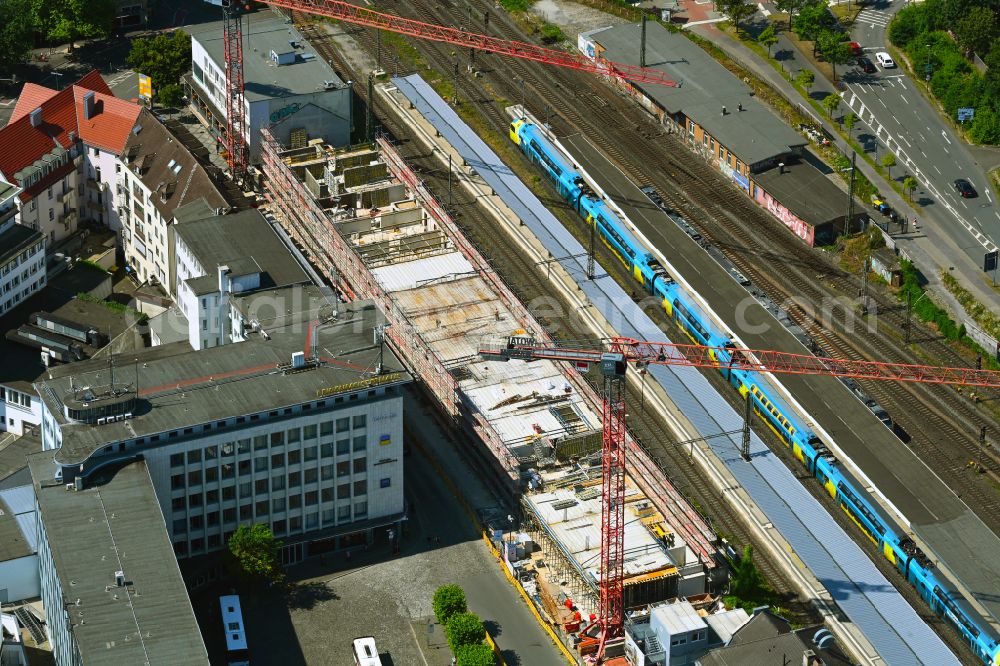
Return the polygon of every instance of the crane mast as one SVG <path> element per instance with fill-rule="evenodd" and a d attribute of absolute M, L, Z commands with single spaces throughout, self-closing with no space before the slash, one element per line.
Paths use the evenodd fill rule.
<path fill-rule="evenodd" d="M 245 87 L 243 57 L 242 18 L 237 0 L 223 0 L 222 4 L 224 21 L 224 53 L 226 84 L 226 116 L 227 130 L 225 140 L 228 164 L 233 180 L 242 185 L 248 171 L 249 152 L 246 141 L 248 136 L 247 115 L 244 95 Z"/>
<path fill-rule="evenodd" d="M 722 347 L 645 341 L 622 337 L 609 338 L 598 342 L 602 349 L 593 349 L 595 342 L 557 345 L 526 336 L 512 336 L 496 341 L 491 341 L 479 349 L 479 355 L 489 361 L 548 360 L 569 362 L 581 366 L 598 365 L 603 379 L 602 412 L 602 538 L 599 612 L 597 620 L 583 631 L 587 632 L 598 624 L 601 632 L 597 660 L 603 660 L 607 642 L 621 636 L 624 628 L 623 582 L 626 426 L 625 421 L 624 384 L 628 363 L 635 363 L 640 369 L 650 365 L 669 365 L 723 369 L 727 368 L 778 374 L 805 374 L 878 380 L 977 386 L 1000 388 L 1000 371 L 836 359 L 766 350 L 746 350 L 730 344 Z"/>

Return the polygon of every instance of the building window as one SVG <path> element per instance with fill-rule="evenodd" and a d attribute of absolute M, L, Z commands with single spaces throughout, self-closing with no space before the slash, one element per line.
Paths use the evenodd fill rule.
<path fill-rule="evenodd" d="M 171 467 L 184 467 L 184 455 L 181 453 L 176 453 L 170 455 L 170 463 Z"/>
<path fill-rule="evenodd" d="M 348 461 L 345 461 L 337 463 L 337 476 L 340 477 L 348 476 L 350 473 L 350 465 Z"/>
<path fill-rule="evenodd" d="M 354 495 L 356 496 L 365 495 L 367 491 L 367 484 L 366 480 L 360 480 L 354 482 Z"/>
<path fill-rule="evenodd" d="M 187 533 L 187 522 L 185 518 L 180 518 L 173 521 L 173 533 L 178 534 Z"/>
<path fill-rule="evenodd" d="M 252 504 L 245 504 L 240 506 L 239 516 L 241 521 L 247 521 L 253 519 Z"/>
<path fill-rule="evenodd" d="M 206 504 L 212 505 L 213 504 L 217 504 L 219 500 L 219 492 L 217 489 L 214 489 L 206 491 L 205 498 Z"/>
<path fill-rule="evenodd" d="M 273 432 L 270 436 L 270 442 L 272 446 L 281 446 L 284 442 L 284 432 Z"/>
<path fill-rule="evenodd" d="M 342 418 L 338 418 L 336 421 L 336 430 L 338 433 L 347 432 L 350 427 L 350 419 L 346 417 Z"/>
<path fill-rule="evenodd" d="M 353 451 L 356 453 L 366 450 L 366 437 L 363 435 L 354 438 L 353 443 Z"/>
<path fill-rule="evenodd" d="M 201 461 L 201 449 L 195 449 L 187 452 L 187 459 L 189 464 L 197 463 Z"/>
<path fill-rule="evenodd" d="M 235 448 L 233 442 L 227 442 L 229 443 L 224 443 L 221 447 L 222 457 L 229 457 L 233 456 Z"/>
<path fill-rule="evenodd" d="M 324 422 L 320 424 L 320 435 L 323 436 L 331 435 L 333 432 L 333 426 L 332 422 Z"/>
<path fill-rule="evenodd" d="M 333 488 L 329 487 L 321 489 L 321 501 L 325 503 L 328 502 L 332 502 L 334 498 L 333 493 Z"/>
<path fill-rule="evenodd" d="M 323 523 L 327 525 L 333 523 L 335 520 L 335 509 L 327 509 L 322 511 L 322 517 Z"/>
<path fill-rule="evenodd" d="M 355 504 L 354 509 L 354 518 L 356 519 L 365 518 L 367 515 L 367 501 L 362 501 Z"/>
<path fill-rule="evenodd" d="M 235 473 L 235 466 L 231 463 L 227 463 L 222 465 L 222 479 L 228 479 L 233 478 Z"/>
<path fill-rule="evenodd" d="M 272 500 L 272 512 L 276 513 L 285 511 L 286 501 L 285 503 L 285 498 L 276 498 Z"/>
<path fill-rule="evenodd" d="M 360 415 L 355 415 L 353 418 L 353 429 L 366 428 L 366 417 L 365 413 Z"/>
<path fill-rule="evenodd" d="M 208 536 L 208 549 L 216 549 L 221 547 L 221 536 L 217 534 L 213 534 Z"/>
<path fill-rule="evenodd" d="M 240 460 L 238 463 L 238 471 L 240 475 L 249 475 L 251 472 L 251 461 L 247 459 L 248 460 Z"/>
<path fill-rule="evenodd" d="M 350 521 L 351 515 L 351 505 L 345 505 L 339 507 L 337 511 L 338 519 L 340 521 Z"/>
<path fill-rule="evenodd" d="M 284 467 L 284 453 L 278 453 L 271 456 L 271 464 L 272 468 L 276 469 Z"/>
<path fill-rule="evenodd" d="M 254 450 L 261 450 L 267 448 L 267 437 L 263 435 L 259 436 L 254 436 Z"/>
<path fill-rule="evenodd" d="M 321 456 L 322 458 L 326 458 L 333 457 L 334 453 L 333 444 L 327 443 L 329 444 L 323 444 L 320 446 Z"/>
<path fill-rule="evenodd" d="M 334 475 L 334 465 L 324 465 L 320 468 L 321 470 L 321 480 L 327 480 L 332 479 Z"/>
<path fill-rule="evenodd" d="M 287 443 L 291 444 L 299 442 L 301 438 L 301 430 L 297 428 L 286 431 L 286 438 Z"/>
<path fill-rule="evenodd" d="M 285 479 L 284 475 L 276 475 L 271 478 L 271 487 L 273 491 L 277 491 L 285 489 Z"/>
<path fill-rule="evenodd" d="M 178 541 L 173 544 L 174 550 L 176 555 L 181 556 L 186 555 L 187 551 L 187 541 Z"/>
<path fill-rule="evenodd" d="M 196 538 L 191 540 L 191 552 L 194 553 L 202 552 L 204 549 L 204 538 Z"/>
<path fill-rule="evenodd" d="M 306 516 L 306 529 L 314 529 L 318 527 L 319 523 L 319 513 L 311 513 Z"/>
<path fill-rule="evenodd" d="M 307 462 L 316 461 L 317 457 L 318 450 L 316 446 L 312 446 L 310 447 L 305 447 L 303 450 L 304 460 Z"/>
<path fill-rule="evenodd" d="M 289 519 L 289 530 L 294 533 L 301 530 L 301 517 L 295 516 Z"/>
<path fill-rule="evenodd" d="M 286 521 L 283 519 L 274 521 L 273 526 L 273 531 L 275 535 L 281 535 L 285 534 L 286 530 Z"/>
<path fill-rule="evenodd" d="M 203 517 L 200 515 L 194 515 L 190 517 L 190 527 L 192 530 L 201 529 L 203 526 Z"/>
<path fill-rule="evenodd" d="M 350 440 L 348 439 L 337 440 L 337 455 L 344 455 L 350 453 Z"/>
<path fill-rule="evenodd" d="M 263 500 L 256 503 L 256 516 L 259 517 L 268 515 L 269 511 L 269 503 L 267 500 Z"/>
<path fill-rule="evenodd" d="M 262 479 L 258 479 L 255 483 L 255 492 L 259 494 L 268 493 L 268 481 L 267 477 Z"/>
<path fill-rule="evenodd" d="M 206 461 L 213 460 L 217 459 L 218 451 L 217 446 L 210 446 L 204 449 L 204 457 Z"/>
<path fill-rule="evenodd" d="M 205 478 L 205 482 L 208 483 L 216 482 L 218 479 L 218 467 L 208 467 L 204 470 Z"/>
<path fill-rule="evenodd" d="M 315 491 L 309 491 L 305 493 L 305 504 L 308 506 L 312 506 L 318 504 L 318 493 Z"/>
<path fill-rule="evenodd" d="M 317 481 L 318 473 L 315 468 L 309 468 L 304 470 L 304 483 L 313 483 Z"/>
<path fill-rule="evenodd" d="M 288 473 L 288 486 L 291 488 L 295 488 L 300 487 L 301 483 L 301 473 L 297 471 Z"/>
<path fill-rule="evenodd" d="M 301 453 L 299 449 L 288 450 L 287 457 L 287 461 L 289 465 L 292 465 L 300 463 L 301 457 Z"/>
<path fill-rule="evenodd" d="M 257 472 L 266 471 L 268 468 L 268 460 L 267 456 L 259 456 L 254 459 L 254 471 Z"/>
<path fill-rule="evenodd" d="M 189 495 L 188 500 L 189 507 L 194 508 L 203 506 L 203 496 L 199 493 L 195 494 Z"/>
<path fill-rule="evenodd" d="M 391 485 L 391 478 L 384 478 L 380 479 L 380 488 L 389 488 Z"/>
<path fill-rule="evenodd" d="M 242 439 L 238 441 L 237 450 L 238 454 L 244 454 L 250 452 L 250 439 Z"/>
<path fill-rule="evenodd" d="M 230 523 L 235 522 L 236 518 L 236 508 L 225 508 L 222 513 L 224 523 Z"/>
<path fill-rule="evenodd" d="M 171 503 L 172 511 L 184 511 L 186 508 L 186 500 L 184 496 L 173 498 Z"/>
<path fill-rule="evenodd" d="M 337 499 L 348 499 L 350 496 L 350 484 L 342 484 L 337 487 Z"/>
<path fill-rule="evenodd" d="M 366 459 L 362 457 L 354 459 L 353 464 L 353 470 L 355 474 L 362 473 L 366 471 Z"/>
<path fill-rule="evenodd" d="M 252 482 L 248 481 L 239 484 L 239 495 L 241 499 L 247 498 L 251 497 L 253 493 L 252 490 Z"/>
<path fill-rule="evenodd" d="M 301 495 L 296 494 L 288 496 L 288 503 L 290 509 L 297 509 L 301 508 Z"/>
<path fill-rule="evenodd" d="M 314 424 L 304 426 L 303 431 L 303 436 L 305 440 L 315 439 L 317 435 L 317 426 Z"/>
<path fill-rule="evenodd" d="M 182 489 L 186 487 L 184 476 L 183 474 L 171 475 L 171 488 L 176 490 L 177 489 Z"/>

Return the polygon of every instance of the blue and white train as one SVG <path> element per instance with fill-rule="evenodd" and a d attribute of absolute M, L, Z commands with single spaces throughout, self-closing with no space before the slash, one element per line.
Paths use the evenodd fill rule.
<path fill-rule="evenodd" d="M 641 243 L 605 202 L 593 194 L 568 157 L 552 143 L 536 125 L 524 119 L 515 119 L 510 126 L 510 137 L 530 159 L 544 170 L 560 194 L 586 221 L 649 294 L 661 299 L 665 311 L 695 343 L 730 350 L 717 354 L 723 376 L 743 396 L 751 396 L 755 411 L 814 477 L 819 480 L 836 503 L 914 587 L 936 613 L 943 617 L 963 635 L 979 659 L 990 666 L 1000 666 L 1000 636 L 985 622 L 981 620 L 966 598 L 942 576 L 936 575 L 933 564 L 896 523 L 886 517 L 871 497 L 852 476 L 840 468 L 834 455 L 759 373 L 729 366 L 732 361 L 739 361 L 740 350 L 701 310 L 689 295 Z"/>

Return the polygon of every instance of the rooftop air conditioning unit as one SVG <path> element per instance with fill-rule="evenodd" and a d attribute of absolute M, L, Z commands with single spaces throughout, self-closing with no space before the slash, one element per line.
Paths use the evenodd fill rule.
<path fill-rule="evenodd" d="M 102 425 L 106 423 L 107 422 L 107 418 L 105 417 L 100 417 L 102 418 L 98 418 L 97 423 L 98 425 Z"/>

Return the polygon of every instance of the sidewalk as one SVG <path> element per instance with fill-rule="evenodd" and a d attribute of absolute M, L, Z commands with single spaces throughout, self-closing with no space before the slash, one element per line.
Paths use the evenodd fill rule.
<path fill-rule="evenodd" d="M 966 320 L 965 312 L 943 285 L 940 275 L 941 270 L 948 270 L 982 303 L 994 311 L 1000 311 L 1000 293 L 991 287 L 991 278 L 972 260 L 964 249 L 943 232 L 941 222 L 927 218 L 894 190 L 880 173 L 864 159 L 858 159 L 857 167 L 879 190 L 890 205 L 901 215 L 919 223 L 906 234 L 891 233 L 900 253 L 915 263 L 928 280 L 928 286 L 937 302 L 951 311 L 958 324 Z M 824 128 L 834 139 L 835 145 L 848 156 L 852 150 L 840 136 L 836 124 L 815 111 L 770 63 L 762 61 L 758 54 L 710 22 L 692 26 L 691 31 L 709 40 L 735 60 L 750 70 Z M 812 70 L 816 81 L 810 92 L 811 98 L 820 100 L 837 89 L 825 76 L 797 51 L 785 34 L 781 33 L 772 51 L 785 70 L 794 74 L 803 69 Z M 693 5 L 695 0 L 688 0 L 687 5 Z M 921 187 L 916 193 L 924 193 Z"/>

